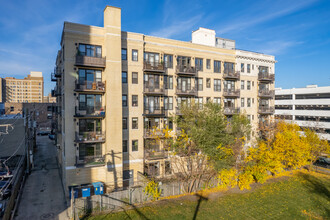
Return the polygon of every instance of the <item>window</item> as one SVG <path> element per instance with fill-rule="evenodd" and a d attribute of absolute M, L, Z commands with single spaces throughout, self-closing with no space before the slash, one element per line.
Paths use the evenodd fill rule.
<path fill-rule="evenodd" d="M 251 90 L 251 81 L 247 81 L 247 90 Z"/>
<path fill-rule="evenodd" d="M 243 63 L 241 63 L 241 72 L 243 73 L 245 71 L 244 66 L 245 68 L 245 64 Z"/>
<path fill-rule="evenodd" d="M 203 97 L 201 97 L 197 98 L 199 97 L 195 98 L 195 104 L 199 106 L 198 107 L 199 109 L 203 109 Z"/>
<path fill-rule="evenodd" d="M 230 73 L 234 73 L 234 63 L 228 62 L 224 62 L 224 71 L 226 74 Z"/>
<path fill-rule="evenodd" d="M 211 80 L 212 79 L 208 78 L 206 80 L 206 87 L 209 88 L 211 87 Z"/>
<path fill-rule="evenodd" d="M 93 83 L 96 82 L 102 82 L 102 72 L 99 70 L 81 69 L 79 69 L 78 72 L 78 79 L 79 85 L 82 85 L 86 87 L 86 89 L 93 89 Z"/>
<path fill-rule="evenodd" d="M 138 61 L 138 50 L 134 50 L 133 48 L 132 53 L 132 61 Z"/>
<path fill-rule="evenodd" d="M 167 89 L 173 89 L 173 76 L 164 76 L 164 88 Z"/>
<path fill-rule="evenodd" d="M 214 91 L 221 91 L 221 80 L 219 79 L 214 79 Z"/>
<path fill-rule="evenodd" d="M 127 95 L 122 95 L 122 105 L 123 107 L 127 107 Z"/>
<path fill-rule="evenodd" d="M 138 106 L 138 95 L 132 95 L 132 106 L 134 107 Z"/>
<path fill-rule="evenodd" d="M 213 103 L 220 105 L 221 103 L 221 98 L 220 97 L 216 97 L 213 99 Z"/>
<path fill-rule="evenodd" d="M 101 160 L 102 154 L 102 149 L 101 144 L 81 144 L 83 143 L 79 144 L 79 162 L 85 164 L 89 163 L 93 164 L 93 162 L 95 162 L 99 161 L 100 158 Z"/>
<path fill-rule="evenodd" d="M 203 78 L 199 78 L 197 79 L 198 81 L 198 91 L 203 91 Z"/>
<path fill-rule="evenodd" d="M 123 140 L 123 152 L 128 152 L 128 144 L 127 146 L 128 142 L 127 140 Z"/>
<path fill-rule="evenodd" d="M 211 69 L 210 63 L 211 61 L 212 60 L 208 59 L 206 61 L 206 67 L 207 69 Z"/>
<path fill-rule="evenodd" d="M 173 97 L 164 97 L 164 106 L 165 110 L 173 110 Z"/>
<path fill-rule="evenodd" d="M 102 55 L 102 48 L 103 47 L 99 46 L 84 44 L 79 44 L 78 51 L 78 55 L 83 56 L 97 57 L 101 57 Z M 39 84 L 40 86 L 40 83 Z"/>
<path fill-rule="evenodd" d="M 216 61 L 215 59 L 214 64 L 214 72 L 216 73 L 220 73 L 221 71 L 221 61 Z"/>
<path fill-rule="evenodd" d="M 11 112 L 14 111 L 14 106 L 11 106 L 10 109 Z"/>
<path fill-rule="evenodd" d="M 102 99 L 101 95 L 85 94 L 80 94 L 79 97 L 79 110 L 83 110 L 88 111 L 85 113 L 90 114 L 95 113 L 96 110 L 101 110 L 102 108 Z"/>
<path fill-rule="evenodd" d="M 138 129 L 138 119 L 139 118 L 136 117 L 132 118 L 132 129 Z"/>
<path fill-rule="evenodd" d="M 251 71 L 251 65 L 249 64 L 247 64 L 247 73 L 250 73 Z"/>
<path fill-rule="evenodd" d="M 164 56 L 164 60 L 165 68 L 173 68 L 173 56 L 171 55 L 165 54 Z"/>
<path fill-rule="evenodd" d="M 127 49 L 126 48 L 122 48 L 121 52 L 122 54 L 122 60 L 127 60 Z"/>
<path fill-rule="evenodd" d="M 127 72 L 122 72 L 122 83 L 127 83 Z"/>
<path fill-rule="evenodd" d="M 136 72 L 132 72 L 132 84 L 138 84 L 138 73 Z"/>
<path fill-rule="evenodd" d="M 132 140 L 132 151 L 138 151 L 138 140 Z"/>
<path fill-rule="evenodd" d="M 252 87 L 254 87 L 254 81 L 252 81 Z"/>
<path fill-rule="evenodd" d="M 47 106 L 47 111 L 52 111 L 52 106 Z"/>
<path fill-rule="evenodd" d="M 241 82 L 241 90 L 244 90 L 245 86 L 244 83 L 245 85 L 245 81 L 243 79 Z"/>
<path fill-rule="evenodd" d="M 247 107 L 251 107 L 251 98 L 247 98 Z"/>
<path fill-rule="evenodd" d="M 123 118 L 122 123 L 122 125 L 123 129 L 127 129 L 128 127 L 127 122 L 127 118 Z"/>
<path fill-rule="evenodd" d="M 197 71 L 203 71 L 203 59 L 199 58 L 195 58 L 195 67 Z"/>
<path fill-rule="evenodd" d="M 147 63 L 152 65 L 153 66 L 158 65 L 159 61 L 159 54 L 157 53 L 153 53 L 145 52 L 144 55 L 144 61 Z"/>
<path fill-rule="evenodd" d="M 241 98 L 241 107 L 244 107 L 244 98 Z"/>

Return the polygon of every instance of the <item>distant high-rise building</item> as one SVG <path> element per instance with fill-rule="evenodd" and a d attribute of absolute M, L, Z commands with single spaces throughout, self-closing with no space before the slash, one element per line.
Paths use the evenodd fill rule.
<path fill-rule="evenodd" d="M 43 101 L 44 82 L 43 79 L 42 72 L 37 72 L 31 71 L 29 75 L 23 79 L 17 79 L 13 77 L 8 77 L 2 78 L 2 102 L 18 103 L 22 102 L 33 103 L 31 102 L 38 103 L 42 103 Z"/>

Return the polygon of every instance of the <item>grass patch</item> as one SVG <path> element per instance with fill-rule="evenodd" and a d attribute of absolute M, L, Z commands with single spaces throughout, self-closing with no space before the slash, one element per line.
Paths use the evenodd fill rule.
<path fill-rule="evenodd" d="M 110 213 L 104 215 L 90 216 L 86 218 L 91 220 L 106 219 L 193 219 L 194 215 L 199 219 L 330 219 L 330 176 L 313 172 L 302 171 L 298 171 L 291 177 L 285 180 L 277 181 L 271 181 L 253 190 L 246 193 L 229 193 L 211 200 L 206 198 L 198 197 L 191 199 L 186 198 L 156 202 L 148 206 L 135 209 L 126 210 L 122 212 Z"/>

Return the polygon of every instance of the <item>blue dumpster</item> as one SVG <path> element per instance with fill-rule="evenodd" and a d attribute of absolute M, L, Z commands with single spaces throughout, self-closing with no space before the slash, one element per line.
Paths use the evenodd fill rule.
<path fill-rule="evenodd" d="M 76 186 L 69 186 L 69 197 L 71 200 L 72 192 L 73 190 L 73 194 L 74 198 L 78 198 L 79 196 L 79 192 L 81 192 L 81 191 L 80 187 Z"/>
<path fill-rule="evenodd" d="M 82 197 L 87 197 L 91 196 L 91 186 L 82 186 L 81 190 L 82 192 Z"/>
<path fill-rule="evenodd" d="M 94 194 L 97 195 L 102 195 L 104 190 L 103 189 L 103 183 L 99 182 L 94 182 L 96 183 L 92 183 L 92 184 L 94 188 Z"/>

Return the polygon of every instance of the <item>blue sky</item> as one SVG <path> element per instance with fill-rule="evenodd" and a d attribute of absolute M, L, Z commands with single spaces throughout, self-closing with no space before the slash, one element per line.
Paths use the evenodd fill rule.
<path fill-rule="evenodd" d="M 0 0 L 0 77 L 13 76 L 19 78 L 27 75 L 30 71 L 42 71 L 45 79 L 45 96 L 55 84 L 50 81 L 50 74 L 53 70 L 57 51 L 60 47 L 60 39 L 64 21 L 100 26 L 103 26 L 103 10 L 106 5 L 112 5 L 122 8 L 122 30 L 186 41 L 191 40 L 191 31 L 203 27 L 216 30 L 217 36 L 236 40 L 236 48 L 250 50 L 275 55 L 278 62 L 276 66 L 276 87 L 288 88 L 297 87 L 303 87 L 309 84 L 317 84 L 321 86 L 330 86 L 330 71 L 328 65 L 330 61 L 330 0 L 324 0 L 193 0 L 168 0 L 164 1 L 130 0 L 116 0 L 112 1 L 98 0 L 14 0 L 8 1 Z"/>

